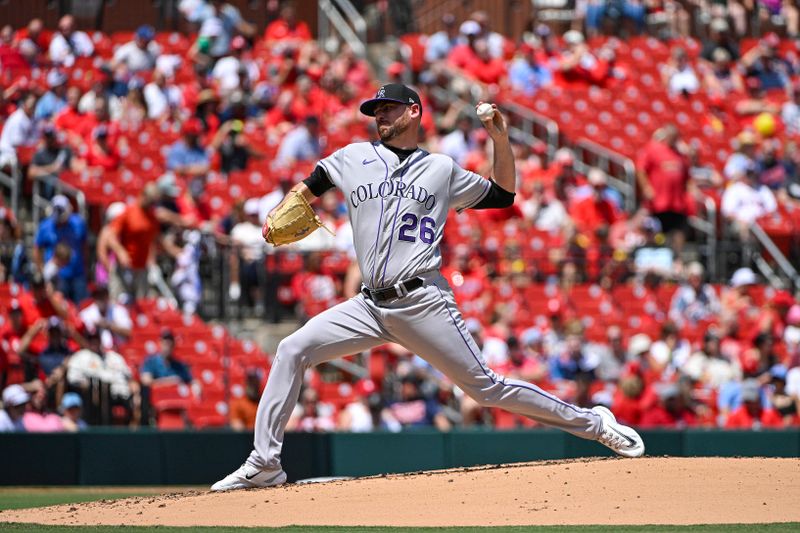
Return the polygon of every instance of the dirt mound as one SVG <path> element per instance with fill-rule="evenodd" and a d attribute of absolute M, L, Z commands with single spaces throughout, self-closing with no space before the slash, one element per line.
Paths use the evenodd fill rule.
<path fill-rule="evenodd" d="M 632 460 L 620 459 L 598 459 L 532 463 L 385 476 L 216 494 L 196 491 L 0 513 L 0 521 L 72 525 L 261 526 L 309 525 L 372 526 L 465 526 L 575 524 L 644 524 L 755 523 L 800 521 L 800 508 L 795 500 L 800 491 L 800 459 L 734 458 L 644 458 Z"/>

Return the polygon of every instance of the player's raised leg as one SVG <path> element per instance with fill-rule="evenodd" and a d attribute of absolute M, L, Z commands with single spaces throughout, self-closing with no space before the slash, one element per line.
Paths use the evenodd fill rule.
<path fill-rule="evenodd" d="M 386 323 L 402 344 L 427 360 L 445 374 L 468 395 L 484 406 L 498 407 L 528 417 L 546 425 L 558 428 L 585 439 L 597 440 L 624 456 L 634 457 L 644 454 L 644 445 L 638 434 L 632 429 L 617 423 L 610 411 L 599 408 L 589 409 L 576 406 L 562 400 L 531 383 L 505 378 L 494 373 L 485 363 L 479 349 L 467 330 L 446 282 L 442 278 L 421 290 L 419 304 L 398 309 L 387 317 Z"/>
<path fill-rule="evenodd" d="M 227 490 L 283 484 L 287 477 L 281 467 L 280 457 L 285 427 L 298 399 L 304 371 L 308 368 L 338 357 L 360 352 L 385 342 L 388 335 L 383 328 L 377 311 L 366 302 L 362 296 L 358 295 L 312 318 L 300 329 L 287 337 L 280 343 L 270 371 L 269 378 L 258 407 L 255 429 L 254 449 L 243 465 L 233 473 L 213 485 L 211 490 Z"/>

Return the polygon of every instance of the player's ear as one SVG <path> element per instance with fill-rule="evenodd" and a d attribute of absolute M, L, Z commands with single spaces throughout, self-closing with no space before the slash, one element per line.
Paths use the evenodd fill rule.
<path fill-rule="evenodd" d="M 410 115 L 413 119 L 421 115 L 421 106 L 418 104 L 414 103 L 409 106 Z"/>

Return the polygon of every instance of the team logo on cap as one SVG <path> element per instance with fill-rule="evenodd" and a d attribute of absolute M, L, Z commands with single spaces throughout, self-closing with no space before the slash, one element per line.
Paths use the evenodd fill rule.
<path fill-rule="evenodd" d="M 385 87 L 381 87 L 378 92 L 376 96 L 376 98 L 383 98 L 385 94 Z"/>

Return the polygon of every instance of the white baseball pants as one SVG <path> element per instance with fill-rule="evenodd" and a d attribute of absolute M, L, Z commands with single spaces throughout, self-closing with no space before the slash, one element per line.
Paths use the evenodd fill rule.
<path fill-rule="evenodd" d="M 596 439 L 601 429 L 601 418 L 590 410 L 569 404 L 530 383 L 504 378 L 487 367 L 478 347 L 467 330 L 446 279 L 438 271 L 423 275 L 426 284 L 403 298 L 378 305 L 360 294 L 316 316 L 280 343 L 256 416 L 254 449 L 248 460 L 254 467 L 265 469 L 280 469 L 280 456 L 285 427 L 298 400 L 304 372 L 307 368 L 339 357 L 364 351 L 387 342 L 395 342 L 424 358 L 481 405 L 501 408 L 563 430 L 585 439 Z"/>

